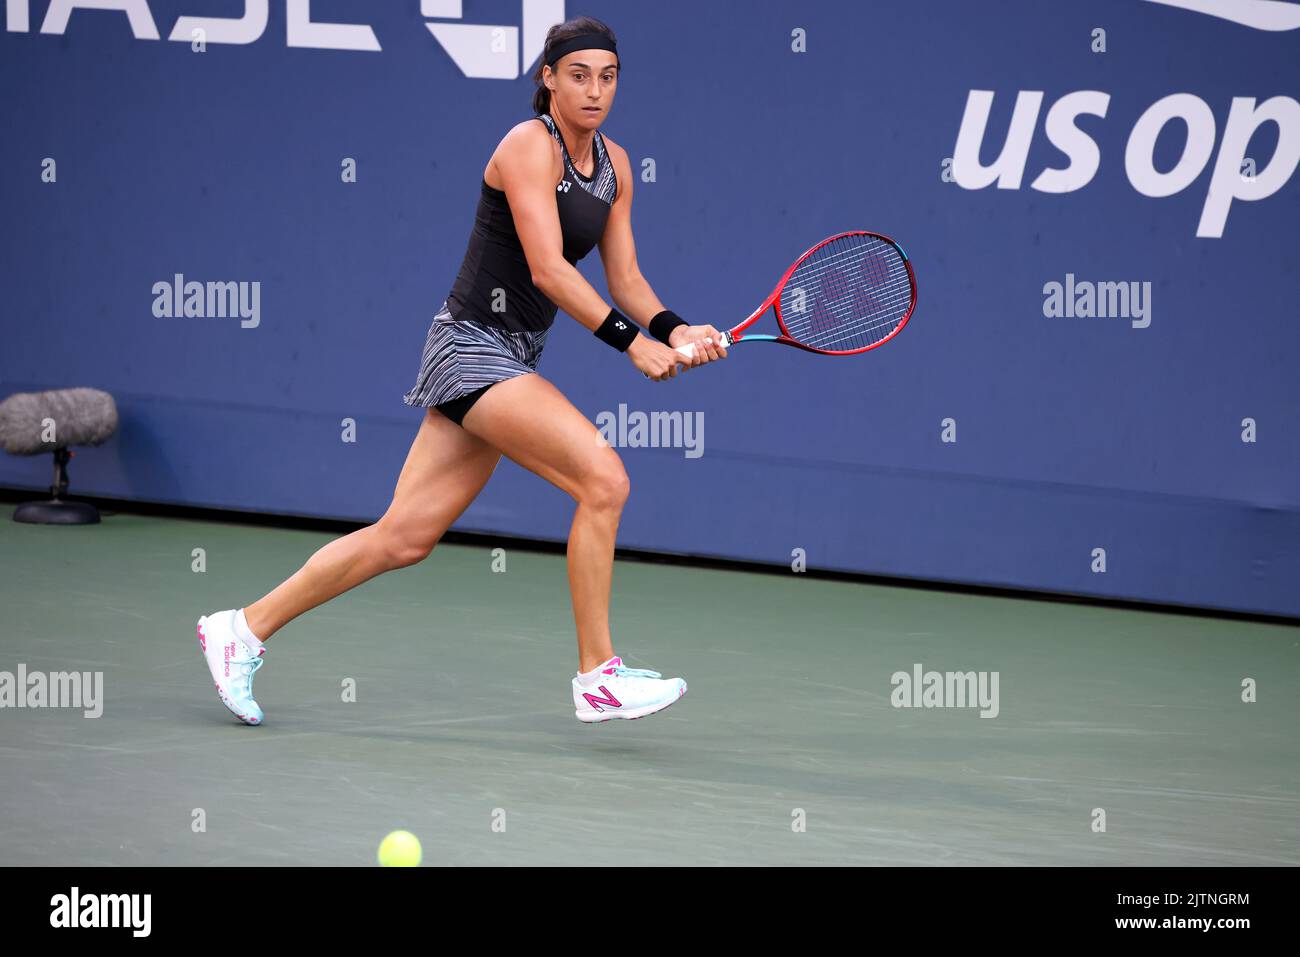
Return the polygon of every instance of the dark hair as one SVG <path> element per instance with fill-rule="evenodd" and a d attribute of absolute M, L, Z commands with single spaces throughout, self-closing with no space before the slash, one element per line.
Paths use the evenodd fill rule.
<path fill-rule="evenodd" d="M 579 16 L 551 27 L 546 36 L 543 51 L 533 77 L 536 85 L 532 103 L 534 111 L 538 115 L 548 113 L 550 108 L 550 92 L 543 83 L 543 72 L 552 50 L 560 43 L 586 33 L 598 33 L 608 38 L 611 42 L 616 44 L 616 38 L 611 28 L 597 19 L 586 16 Z"/>

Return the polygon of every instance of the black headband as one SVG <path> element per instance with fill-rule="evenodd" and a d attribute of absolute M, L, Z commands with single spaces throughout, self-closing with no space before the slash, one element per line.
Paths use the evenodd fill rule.
<path fill-rule="evenodd" d="M 605 35 L 597 33 L 585 33 L 556 44 L 546 57 L 546 65 L 554 68 L 557 62 L 563 57 L 577 50 L 590 49 L 600 49 L 612 52 L 617 56 L 617 49 L 615 44 Z"/>

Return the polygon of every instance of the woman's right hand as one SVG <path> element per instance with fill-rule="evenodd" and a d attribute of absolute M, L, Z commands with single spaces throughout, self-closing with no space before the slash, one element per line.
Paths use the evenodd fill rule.
<path fill-rule="evenodd" d="M 663 344 L 656 340 L 639 334 L 626 351 L 628 356 L 636 367 L 649 378 L 656 381 L 662 381 L 677 375 L 679 365 L 688 367 L 692 365 L 692 360 L 687 358 L 675 349 Z"/>

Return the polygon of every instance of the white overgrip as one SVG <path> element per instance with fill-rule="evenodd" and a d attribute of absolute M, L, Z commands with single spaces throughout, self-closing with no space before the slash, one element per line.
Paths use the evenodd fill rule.
<path fill-rule="evenodd" d="M 689 360 L 693 358 L 696 343 L 690 343 L 680 347 L 676 347 L 676 351 L 682 355 L 684 360 Z M 722 332 L 719 337 L 719 343 L 725 348 L 729 348 L 733 343 L 731 332 Z M 647 379 L 651 378 L 643 373 Z M 707 339 L 704 341 L 712 341 Z"/>
<path fill-rule="evenodd" d="M 696 343 L 692 342 L 675 349 L 687 359 L 693 359 Z M 719 344 L 725 348 L 729 347 L 732 343 L 731 335 L 727 332 L 722 332 L 719 337 Z M 704 342 L 709 342 L 713 340 L 705 338 Z"/>

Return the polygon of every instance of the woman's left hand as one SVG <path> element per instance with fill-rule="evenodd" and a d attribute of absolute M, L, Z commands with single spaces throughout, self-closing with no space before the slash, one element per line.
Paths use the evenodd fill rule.
<path fill-rule="evenodd" d="M 693 367 L 727 357 L 727 350 L 722 344 L 722 333 L 712 325 L 680 325 L 673 330 L 669 338 L 669 345 L 676 348 L 692 343 L 696 344 L 691 360 L 683 359 L 683 363 Z"/>

